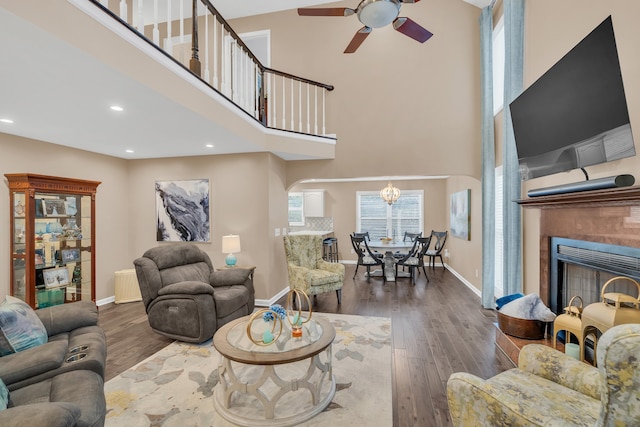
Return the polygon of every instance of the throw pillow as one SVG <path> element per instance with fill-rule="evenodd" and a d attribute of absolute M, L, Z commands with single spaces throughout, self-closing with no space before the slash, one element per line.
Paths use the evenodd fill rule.
<path fill-rule="evenodd" d="M 4 410 L 8 407 L 9 397 L 9 393 L 8 389 L 0 377 L 0 410 Z"/>
<path fill-rule="evenodd" d="M 4 301 L 0 306 L 0 356 L 3 356 L 14 353 L 46 343 L 48 339 L 47 331 L 42 322 L 32 308 L 22 300 L 11 296 L 6 296 Z"/>

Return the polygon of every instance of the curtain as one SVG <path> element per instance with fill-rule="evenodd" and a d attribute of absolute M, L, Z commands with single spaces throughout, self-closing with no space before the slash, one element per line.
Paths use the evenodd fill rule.
<path fill-rule="evenodd" d="M 504 99 L 504 135 L 503 158 L 503 190 L 504 252 L 503 285 L 505 295 L 522 291 L 522 219 L 521 208 L 514 200 L 521 199 L 521 181 L 510 112 L 508 106 L 522 91 L 523 87 L 524 26 L 524 6 L 525 0 L 509 0 L 504 2 L 505 54 Z"/>
<path fill-rule="evenodd" d="M 495 230 L 495 179 L 494 175 L 495 163 L 495 148 L 493 102 L 492 41 L 493 26 L 492 7 L 488 6 L 483 9 L 479 19 L 480 23 L 481 75 L 481 115 L 482 137 L 482 175 L 481 180 L 482 200 L 482 304 L 484 308 L 495 308 L 494 297 L 495 267 L 494 258 Z"/>

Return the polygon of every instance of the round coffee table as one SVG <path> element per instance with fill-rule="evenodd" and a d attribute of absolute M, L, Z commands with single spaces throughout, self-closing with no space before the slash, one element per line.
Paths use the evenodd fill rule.
<path fill-rule="evenodd" d="M 222 326 L 214 335 L 213 344 L 222 357 L 218 370 L 219 382 L 214 391 L 214 405 L 220 416 L 233 423 L 246 426 L 293 426 L 312 418 L 326 408 L 335 395 L 335 379 L 332 372 L 332 358 L 331 345 L 335 337 L 335 328 L 326 320 L 314 317 L 304 325 L 302 338 L 292 338 L 286 319 L 282 334 L 275 343 L 267 346 L 256 345 L 247 336 L 246 329 L 249 315 Z M 266 327 L 266 323 L 259 319 L 252 324 L 258 329 Z M 260 334 L 259 329 L 255 336 Z"/>

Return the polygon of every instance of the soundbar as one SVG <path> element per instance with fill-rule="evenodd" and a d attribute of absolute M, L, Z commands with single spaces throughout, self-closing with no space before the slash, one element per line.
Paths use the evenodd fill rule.
<path fill-rule="evenodd" d="M 574 183 L 565 184 L 543 188 L 529 190 L 527 194 L 530 197 L 544 196 L 585 191 L 612 188 L 632 186 L 635 182 L 635 179 L 632 175 L 626 174 L 590 180 Z"/>

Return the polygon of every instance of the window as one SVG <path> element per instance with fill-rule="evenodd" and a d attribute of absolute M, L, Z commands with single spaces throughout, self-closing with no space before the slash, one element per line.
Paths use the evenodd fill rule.
<path fill-rule="evenodd" d="M 391 206 L 384 202 L 377 191 L 360 191 L 356 193 L 357 205 L 357 232 L 368 231 L 371 239 L 379 239 L 383 237 L 391 237 L 402 238 L 407 231 L 415 233 L 423 231 L 423 190 L 418 190 L 403 191 L 401 197 Z"/>
<path fill-rule="evenodd" d="M 502 16 L 493 30 L 492 57 L 493 93 L 493 100 L 494 116 L 503 108 L 504 98 L 505 45 L 504 20 Z"/>
<path fill-rule="evenodd" d="M 304 196 L 302 192 L 289 192 L 288 195 L 288 222 L 290 226 L 304 226 L 304 213 L 303 204 Z"/>

